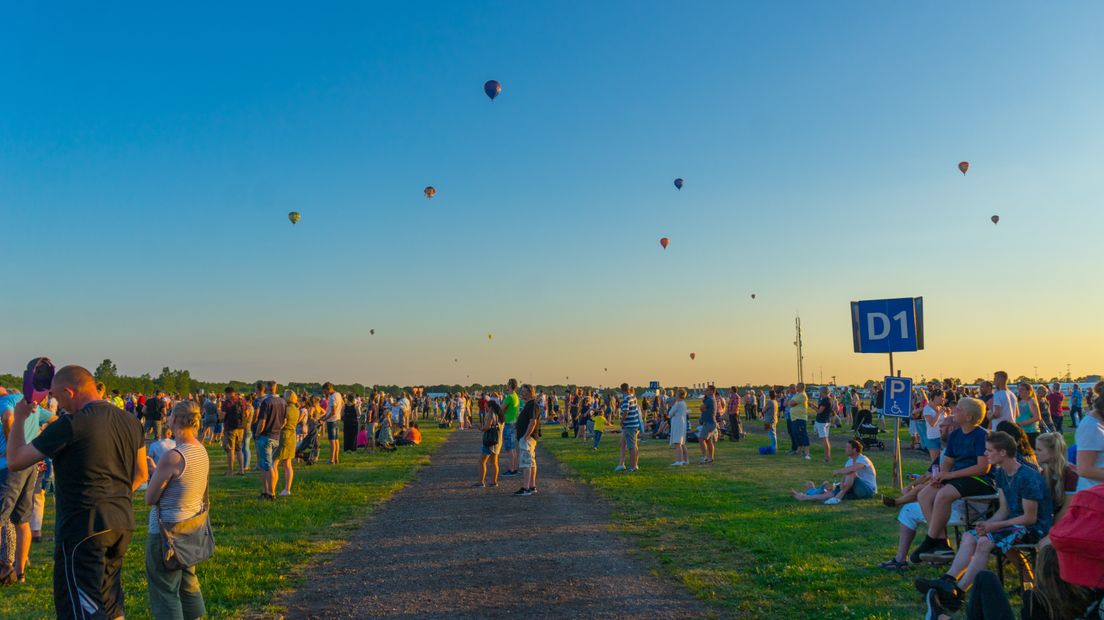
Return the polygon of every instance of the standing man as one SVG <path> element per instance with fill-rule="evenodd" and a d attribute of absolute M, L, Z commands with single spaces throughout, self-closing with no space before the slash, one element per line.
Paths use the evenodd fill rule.
<path fill-rule="evenodd" d="M 702 455 L 700 463 L 705 464 L 712 463 L 714 459 L 715 445 L 717 433 L 716 402 L 716 387 L 710 384 L 705 391 L 705 395 L 701 404 L 699 443 Z"/>
<path fill-rule="evenodd" d="M 517 391 L 518 383 L 515 378 L 510 378 L 506 385 L 506 393 L 502 400 L 503 417 L 504 421 L 503 434 L 503 449 L 507 452 L 509 465 L 507 470 L 503 473 L 504 477 L 519 476 L 519 457 L 516 439 L 517 435 L 515 429 L 519 417 L 520 403 Z"/>
<path fill-rule="evenodd" d="M 278 482 L 278 470 L 273 467 L 273 458 L 278 449 L 283 425 L 287 415 L 287 402 L 278 393 L 278 384 L 274 381 L 268 381 L 264 386 L 263 399 L 260 403 L 253 432 L 258 450 L 258 467 L 261 473 L 262 491 L 258 499 L 271 501 L 275 499 L 275 489 Z"/>
<path fill-rule="evenodd" d="M 18 471 L 8 470 L 6 451 L 13 428 L 16 404 L 23 399 L 23 394 L 16 393 L 0 396 L 0 416 L 3 432 L 0 436 L 0 524 L 6 524 L 10 521 L 15 531 L 14 560 L 12 565 L 6 564 L 6 557 L 0 565 L 0 583 L 7 583 L 10 578 L 17 583 L 23 583 L 32 538 L 31 523 L 34 505 L 34 496 L 39 474 L 38 468 L 28 468 Z M 43 425 L 52 422 L 57 416 L 47 409 L 38 405 L 25 423 L 24 441 L 29 443 L 38 436 Z"/>
<path fill-rule="evenodd" d="M 338 464 L 339 454 L 339 422 L 344 405 L 343 398 L 331 382 L 326 382 L 323 387 L 323 391 L 327 398 L 325 413 L 323 419 L 331 449 L 330 464 Z"/>
<path fill-rule="evenodd" d="M 730 436 L 733 441 L 737 441 L 741 438 L 742 432 L 742 428 L 739 413 L 741 398 L 737 390 L 736 386 L 732 386 L 729 397 L 729 405 L 727 410 L 728 420 L 728 428 Z M 753 392 L 749 391 L 747 395 L 747 403 L 744 407 L 750 421 L 753 410 L 753 406 L 750 403 L 754 402 Z"/>
<path fill-rule="evenodd" d="M 795 388 L 788 401 L 790 408 L 790 416 L 793 427 L 793 435 L 797 453 L 803 455 L 806 460 L 810 460 L 810 444 L 807 431 L 808 401 L 804 383 L 798 383 Z"/>
<path fill-rule="evenodd" d="M 243 401 L 237 394 L 233 387 L 229 386 L 225 388 L 225 397 L 221 409 L 221 419 L 223 431 L 222 438 L 222 445 L 227 454 L 227 463 L 226 476 L 233 476 L 235 468 L 235 461 L 237 461 L 239 475 L 244 475 L 244 459 L 242 451 L 242 445 L 244 438 L 244 414 L 245 406 Z"/>
<path fill-rule="evenodd" d="M 148 435 L 152 430 L 152 434 L 154 441 L 160 439 L 163 425 L 163 417 L 165 409 L 165 391 L 159 390 L 156 395 L 148 400 L 144 412 L 144 419 L 145 419 L 144 432 Z"/>
<path fill-rule="evenodd" d="M 1007 387 L 1008 375 L 1006 371 L 995 371 L 994 376 L 994 389 L 992 399 L 992 408 L 993 414 L 989 417 L 990 431 L 995 432 L 1000 422 L 1005 421 L 1014 422 L 1018 413 L 1018 397 Z"/>
<path fill-rule="evenodd" d="M 56 523 L 53 590 L 56 616 L 61 619 L 92 618 L 120 618 L 125 616 L 121 569 L 135 523 L 132 500 L 133 493 L 148 477 L 143 428 L 133 416 L 100 399 L 93 376 L 86 368 L 67 365 L 56 372 L 50 391 L 66 414 L 50 425 L 28 445 L 25 440 L 27 422 L 34 408 L 22 400 L 16 404 L 7 455 L 9 470 L 21 471 L 46 458 L 52 459 L 56 480 Z"/>
<path fill-rule="evenodd" d="M 1070 397 L 1070 409 L 1071 423 L 1075 428 L 1079 425 L 1082 415 L 1082 408 L 1083 394 L 1078 384 L 1074 384 Z"/>
<path fill-rule="evenodd" d="M 1064 416 L 1062 405 L 1065 397 L 1061 390 L 1060 383 L 1054 382 L 1051 390 L 1046 396 L 1055 432 L 1061 433 L 1062 431 Z"/>
<path fill-rule="evenodd" d="M 516 420 L 516 427 L 517 443 L 519 454 L 519 468 L 525 469 L 522 488 L 515 492 L 515 496 L 529 496 L 537 493 L 536 481 L 537 473 L 537 465 L 535 451 L 539 434 L 539 413 L 536 408 L 534 387 L 525 383 L 521 388 L 521 397 L 524 401 L 524 405 Z"/>
<path fill-rule="evenodd" d="M 829 438 L 833 408 L 829 394 L 828 388 L 822 386 L 819 391 L 818 409 L 815 418 L 814 427 L 820 440 L 824 448 L 824 459 L 826 463 L 831 463 L 831 446 Z"/>
<path fill-rule="evenodd" d="M 620 388 L 621 393 L 620 406 L 620 412 L 622 432 L 620 463 L 614 471 L 621 471 L 626 470 L 626 453 L 629 458 L 629 466 L 626 471 L 633 472 L 638 471 L 638 442 L 639 436 L 642 431 L 642 422 L 640 410 L 634 395 L 627 383 L 621 383 Z"/>

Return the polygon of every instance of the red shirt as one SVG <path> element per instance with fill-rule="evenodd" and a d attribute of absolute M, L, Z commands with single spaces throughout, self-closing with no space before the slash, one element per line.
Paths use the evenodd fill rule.
<path fill-rule="evenodd" d="M 1046 397 L 1050 407 L 1051 415 L 1055 415 L 1062 416 L 1062 411 L 1061 404 L 1062 404 L 1064 397 L 1061 392 L 1050 391 Z"/>

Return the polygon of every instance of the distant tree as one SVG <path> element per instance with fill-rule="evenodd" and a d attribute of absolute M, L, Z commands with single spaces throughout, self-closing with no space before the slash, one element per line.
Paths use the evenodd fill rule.
<path fill-rule="evenodd" d="M 117 367 L 110 359 L 104 359 L 97 367 L 94 373 L 95 379 L 109 385 L 118 376 Z"/>

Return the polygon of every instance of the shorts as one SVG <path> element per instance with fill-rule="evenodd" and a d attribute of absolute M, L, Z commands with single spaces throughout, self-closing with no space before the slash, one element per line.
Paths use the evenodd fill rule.
<path fill-rule="evenodd" d="M 258 468 L 262 471 L 271 471 L 273 464 L 273 459 L 274 455 L 278 450 L 278 440 L 270 438 L 266 436 L 256 437 L 256 442 L 258 454 Z"/>
<path fill-rule="evenodd" d="M 807 431 L 807 420 L 792 420 L 793 434 L 794 442 L 797 447 L 807 447 L 810 445 L 809 438 Z"/>
<path fill-rule="evenodd" d="M 699 441 L 710 440 L 716 440 L 717 436 L 717 428 L 716 424 L 703 424 L 700 428 L 699 437 Z"/>
<path fill-rule="evenodd" d="M 851 488 L 844 496 L 845 499 L 865 499 L 873 497 L 876 491 L 873 487 L 866 482 L 860 479 L 856 479 Z"/>
<path fill-rule="evenodd" d="M 231 452 L 237 452 L 241 450 L 244 434 L 244 429 L 235 429 L 231 430 L 226 430 L 223 435 L 222 443 L 224 450 Z"/>
<path fill-rule="evenodd" d="M 984 495 L 991 495 L 996 492 L 992 482 L 986 479 L 981 478 L 974 476 L 964 478 L 956 478 L 943 482 L 957 489 L 961 497 L 966 497 Z"/>
<path fill-rule="evenodd" d="M 637 450 L 638 448 L 639 431 L 640 431 L 639 427 L 634 427 L 630 428 L 622 428 L 622 437 L 625 447 L 630 450 Z"/>
<path fill-rule="evenodd" d="M 329 421 L 325 422 L 327 438 L 331 442 L 339 439 L 339 434 L 338 423 L 335 421 Z"/>
<path fill-rule="evenodd" d="M 536 464 L 536 458 L 535 454 L 536 444 L 536 440 L 531 437 L 527 439 L 518 440 L 519 450 L 519 468 L 533 468 Z"/>
<path fill-rule="evenodd" d="M 1029 533 L 1026 527 L 1019 525 L 1014 525 L 984 534 L 1001 552 L 1006 553 L 1011 550 L 1013 546 L 1026 538 Z M 969 533 L 977 538 L 980 538 L 975 530 L 970 530 Z"/>
<path fill-rule="evenodd" d="M 920 423 L 918 420 L 910 419 L 909 424 L 909 431 L 910 435 L 921 435 Z"/>
<path fill-rule="evenodd" d="M 132 531 L 111 529 L 97 532 L 83 539 L 55 541 L 53 581 L 54 600 L 56 617 L 64 620 L 89 617 L 116 618 L 124 616 L 124 595 L 121 579 L 122 565 L 132 535 Z M 95 614 L 83 612 L 90 608 L 95 610 Z"/>
<path fill-rule="evenodd" d="M 7 523 L 10 518 L 12 524 L 28 523 L 33 511 L 34 490 L 37 482 L 38 472 L 37 467 L 29 467 L 19 471 L 13 471 L 7 468 L 0 470 L 0 494 L 0 522 Z"/>
<path fill-rule="evenodd" d="M 823 439 L 829 439 L 830 423 L 814 422 L 814 428 L 817 434 L 818 438 Z"/>
<path fill-rule="evenodd" d="M 372 422 L 367 422 L 365 430 L 367 437 L 374 441 L 376 430 L 376 423 Z"/>
<path fill-rule="evenodd" d="M 507 452 L 512 451 L 517 449 L 517 440 L 515 428 L 515 423 L 505 423 L 503 429 L 503 436 L 502 449 L 506 450 Z"/>
<path fill-rule="evenodd" d="M 898 520 L 900 524 L 911 530 L 917 530 L 919 525 L 926 522 L 920 506 L 918 502 L 911 502 L 901 507 L 898 516 Z M 965 522 L 966 501 L 962 500 L 955 500 L 951 506 L 950 516 L 948 520 L 949 525 L 961 524 Z"/>
<path fill-rule="evenodd" d="M 932 450 L 942 450 L 942 442 L 940 437 L 931 438 L 927 437 L 923 437 L 921 441 L 922 445 L 925 449 Z"/>
<path fill-rule="evenodd" d="M 203 417 L 203 427 L 214 427 L 218 422 L 217 417 L 213 416 L 209 417 Z"/>

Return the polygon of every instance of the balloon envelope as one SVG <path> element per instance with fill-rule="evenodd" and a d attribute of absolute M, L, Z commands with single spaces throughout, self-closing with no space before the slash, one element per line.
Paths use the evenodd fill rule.
<path fill-rule="evenodd" d="M 374 335 L 375 331 L 374 329 L 370 329 L 370 335 Z"/>
<path fill-rule="evenodd" d="M 696 359 L 696 353 L 692 353 L 694 352 L 690 353 L 690 359 L 692 360 Z"/>
<path fill-rule="evenodd" d="M 487 334 L 487 338 L 488 340 L 492 340 L 493 338 L 493 334 Z"/>
<path fill-rule="evenodd" d="M 752 293 L 754 294 L 751 294 L 751 298 L 754 299 L 756 299 L 756 294 Z"/>
<path fill-rule="evenodd" d="M 493 101 L 501 92 L 502 88 L 500 83 L 496 80 L 489 80 L 484 85 L 484 93 Z"/>
<path fill-rule="evenodd" d="M 962 173 L 964 175 L 966 174 L 969 168 L 970 164 L 966 161 L 963 161 L 958 164 L 958 168 Z"/>
<path fill-rule="evenodd" d="M 681 190 L 682 186 L 683 186 L 684 182 L 682 178 L 677 178 L 674 180 L 674 184 L 677 189 Z"/>
<path fill-rule="evenodd" d="M 434 186 L 428 186 L 424 189 L 424 193 L 427 199 L 434 197 L 437 191 Z"/>
<path fill-rule="evenodd" d="M 994 215 L 990 218 L 993 224 L 997 224 L 998 223 L 1000 218 L 999 217 L 998 215 Z"/>
<path fill-rule="evenodd" d="M 665 249 L 667 248 L 669 243 L 669 239 L 665 237 L 664 237 L 660 239 L 660 245 Z"/>
<path fill-rule="evenodd" d="M 293 225 L 297 223 L 300 219 L 300 213 L 293 211 L 288 214 L 288 218 Z"/>

